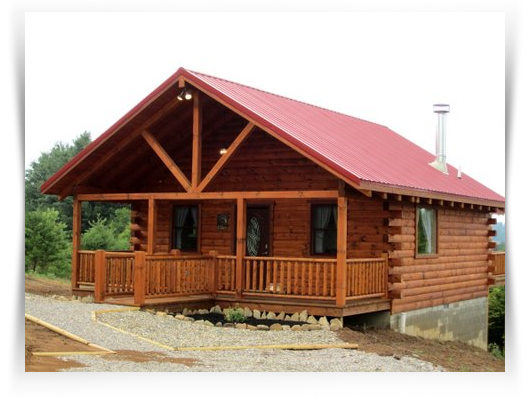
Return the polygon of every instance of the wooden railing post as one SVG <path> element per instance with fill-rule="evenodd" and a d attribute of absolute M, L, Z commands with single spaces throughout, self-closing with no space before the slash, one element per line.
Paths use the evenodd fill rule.
<path fill-rule="evenodd" d="M 209 254 L 211 257 L 211 265 L 209 271 L 209 288 L 212 294 L 214 294 L 217 289 L 216 280 L 217 282 L 218 264 L 218 258 L 217 260 L 218 251 L 213 250 L 215 251 L 210 251 Z"/>
<path fill-rule="evenodd" d="M 105 286 L 106 282 L 105 271 L 105 250 L 95 250 L 95 257 L 94 261 L 95 267 L 95 275 L 94 294 L 94 298 L 96 302 L 103 302 L 105 295 Z"/>
<path fill-rule="evenodd" d="M 157 206 L 156 202 L 154 198 L 148 198 L 148 216 L 147 235 L 148 233 L 147 240 L 147 254 L 153 254 L 156 250 L 156 240 L 157 218 Z"/>
<path fill-rule="evenodd" d="M 135 251 L 134 254 L 134 303 L 137 305 L 141 305 L 145 303 L 145 263 L 146 253 L 143 251 Z"/>
<path fill-rule="evenodd" d="M 344 307 L 346 302 L 347 268 L 346 270 L 347 246 L 347 217 L 348 205 L 347 198 L 342 196 L 337 199 L 338 203 L 337 212 L 337 253 L 336 286 L 336 306 L 340 307 Z"/>
<path fill-rule="evenodd" d="M 244 259 L 246 247 L 246 201 L 242 198 L 237 198 L 237 222 L 236 235 L 237 239 L 236 252 L 236 298 L 240 299 L 242 295 L 244 272 Z"/>
<path fill-rule="evenodd" d="M 79 264 L 79 256 L 78 252 L 80 247 L 81 229 L 81 201 L 77 200 L 77 196 L 74 196 L 73 207 L 73 213 L 72 236 L 72 250 L 71 273 L 71 285 L 72 289 L 78 288 Z"/>

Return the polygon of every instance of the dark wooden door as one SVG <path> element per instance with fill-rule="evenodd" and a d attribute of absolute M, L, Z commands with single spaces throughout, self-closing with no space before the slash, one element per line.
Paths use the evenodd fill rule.
<path fill-rule="evenodd" d="M 268 256 L 270 252 L 270 207 L 247 207 L 247 221 L 246 252 L 246 256 Z"/>

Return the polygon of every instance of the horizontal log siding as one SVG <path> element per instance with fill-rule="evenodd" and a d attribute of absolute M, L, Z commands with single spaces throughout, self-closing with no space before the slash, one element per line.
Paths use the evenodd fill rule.
<path fill-rule="evenodd" d="M 235 254 L 234 242 L 235 224 L 235 202 L 231 201 L 212 201 L 206 200 L 201 203 L 201 250 L 202 254 L 207 255 L 210 251 L 215 250 L 221 255 L 230 255 Z M 229 215 L 228 230 L 217 230 L 217 215 L 224 213 Z"/>
<path fill-rule="evenodd" d="M 391 247 L 390 258 L 390 292 L 392 299 L 392 312 L 397 313 L 486 296 L 488 292 L 488 281 L 487 274 L 490 237 L 488 235 L 490 228 L 488 224 L 489 214 L 484 212 L 437 206 L 438 220 L 438 255 L 431 257 L 415 256 L 416 244 L 416 204 L 392 202 L 388 206 L 390 212 L 388 232 L 388 240 Z"/>

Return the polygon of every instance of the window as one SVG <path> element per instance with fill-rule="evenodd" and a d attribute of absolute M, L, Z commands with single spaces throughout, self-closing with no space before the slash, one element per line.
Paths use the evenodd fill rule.
<path fill-rule="evenodd" d="M 312 253 L 315 254 L 335 254 L 337 251 L 337 205 L 312 205 Z"/>
<path fill-rule="evenodd" d="M 173 206 L 173 226 L 172 249 L 179 249 L 183 251 L 198 251 L 198 206 Z"/>
<path fill-rule="evenodd" d="M 422 207 L 418 207 L 417 212 L 417 255 L 433 255 L 437 253 L 437 229 L 436 220 L 437 222 L 436 210 L 432 208 Z"/>

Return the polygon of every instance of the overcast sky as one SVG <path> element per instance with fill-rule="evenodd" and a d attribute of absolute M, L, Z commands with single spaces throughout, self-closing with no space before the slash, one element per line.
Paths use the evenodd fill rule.
<path fill-rule="evenodd" d="M 442 102 L 450 104 L 447 145 L 448 162 L 505 196 L 505 83 L 505 13 L 210 13 L 195 13 L 28 13 L 25 18 L 25 167 L 59 141 L 70 142 L 83 131 L 90 131 L 94 140 L 181 66 L 272 92 L 385 125 L 431 152 L 435 150 L 435 117 L 431 105 Z"/>

